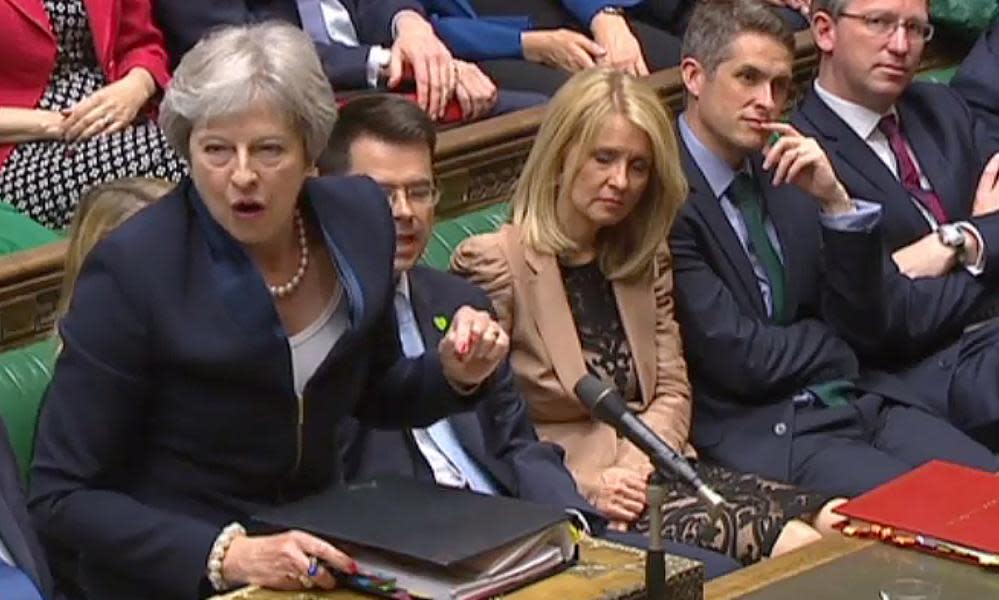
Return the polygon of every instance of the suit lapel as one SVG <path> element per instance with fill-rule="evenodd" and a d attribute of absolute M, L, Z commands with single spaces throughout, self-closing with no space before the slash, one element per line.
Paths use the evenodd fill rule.
<path fill-rule="evenodd" d="M 801 114 L 819 134 L 825 149 L 830 155 L 838 175 L 852 196 L 882 204 L 886 213 L 885 219 L 892 222 L 907 222 L 910 228 L 916 231 L 922 231 L 928 228 L 925 220 L 900 182 L 866 143 L 834 112 L 812 90 L 808 93 L 801 109 Z M 874 189 L 872 194 L 857 188 L 857 180 L 863 180 Z"/>
<path fill-rule="evenodd" d="M 622 281 L 613 281 L 613 288 L 621 320 L 635 365 L 644 404 L 651 402 L 655 391 L 656 375 L 656 349 L 655 344 L 656 322 L 656 311 L 655 298 L 649 275 L 626 282 Z"/>
<path fill-rule="evenodd" d="M 107 64 L 106 58 L 111 55 L 112 34 L 117 28 L 115 22 L 119 15 L 121 8 L 117 5 L 117 0 L 84 0 L 93 37 L 97 56 L 102 65 Z M 113 77 L 114 73 L 108 73 L 108 77 Z"/>
<path fill-rule="evenodd" d="M 5 0 L 9 3 L 29 21 L 44 35 L 51 41 L 55 42 L 55 37 L 52 31 L 50 20 L 42 2 L 38 0 Z"/>
<path fill-rule="evenodd" d="M 578 334 L 568 301 L 557 260 L 554 256 L 539 254 L 528 248 L 522 249 L 529 272 L 528 286 L 530 290 L 531 312 L 543 342 L 551 359 L 555 373 L 564 389 L 571 392 L 576 384 L 587 372 Z"/>
<path fill-rule="evenodd" d="M 735 272 L 741 286 L 732 292 L 742 296 L 744 301 L 754 308 L 759 316 L 765 319 L 768 315 L 750 262 L 743 246 L 721 208 L 720 201 L 714 194 L 705 177 L 689 152 L 685 144 L 681 143 L 681 158 L 690 188 L 688 200 L 708 225 L 708 229 L 730 264 L 731 269 Z"/>
<path fill-rule="evenodd" d="M 948 162 L 940 152 L 939 137 L 935 137 L 926 126 L 926 121 L 908 107 L 903 98 L 897 105 L 901 127 L 907 138 L 910 146 L 917 159 L 919 168 L 929 181 L 932 188 L 944 206 L 948 216 L 952 219 L 964 214 L 960 204 L 963 199 L 955 197 L 950 191 L 960 189 L 953 177 L 955 170 L 948 167 Z"/>

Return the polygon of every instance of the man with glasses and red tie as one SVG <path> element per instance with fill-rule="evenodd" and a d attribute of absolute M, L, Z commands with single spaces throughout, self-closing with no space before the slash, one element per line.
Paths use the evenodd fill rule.
<path fill-rule="evenodd" d="M 880 334 L 858 349 L 865 365 L 897 374 L 909 397 L 918 397 L 928 409 L 995 447 L 999 406 L 999 327 L 994 319 L 999 313 L 999 158 L 996 144 L 983 136 L 966 104 L 947 86 L 912 81 L 925 47 L 934 34 L 926 0 L 814 0 L 811 8 L 812 32 L 820 54 L 819 74 L 791 121 L 800 131 L 819 140 L 850 196 L 874 199 L 882 204 L 884 238 L 890 257 L 872 268 L 897 269 L 902 275 L 882 309 Z"/>

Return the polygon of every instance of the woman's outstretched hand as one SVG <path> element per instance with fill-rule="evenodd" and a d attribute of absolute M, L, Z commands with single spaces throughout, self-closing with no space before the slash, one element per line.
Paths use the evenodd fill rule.
<path fill-rule="evenodd" d="M 491 316 L 488 312 L 474 309 L 468 306 L 462 306 L 453 316 L 449 329 L 438 345 L 438 351 L 446 378 L 455 389 L 466 392 L 474 388 L 492 374 L 506 356 L 509 348 L 509 337 L 499 324 Z"/>

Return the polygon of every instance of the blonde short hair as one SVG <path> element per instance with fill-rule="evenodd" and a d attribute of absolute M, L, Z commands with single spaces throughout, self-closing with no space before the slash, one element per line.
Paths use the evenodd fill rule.
<path fill-rule="evenodd" d="M 521 228 L 525 244 L 539 252 L 558 255 L 574 250 L 575 246 L 558 221 L 556 207 L 559 201 L 566 201 L 573 181 L 596 144 L 604 122 L 610 115 L 622 115 L 647 135 L 652 149 L 652 174 L 644 194 L 630 214 L 620 223 L 598 233 L 598 261 L 602 272 L 610 279 L 630 279 L 648 272 L 653 263 L 657 247 L 664 244 L 670 227 L 687 193 L 687 185 L 681 167 L 672 117 L 651 87 L 628 75 L 608 69 L 593 69 L 575 74 L 549 102 L 545 116 L 511 199 L 511 220 Z"/>
<path fill-rule="evenodd" d="M 69 229 L 69 245 L 67 251 L 57 313 L 57 319 L 62 317 L 68 309 L 78 276 L 87 255 L 101 239 L 138 211 L 172 190 L 175 184 L 167 180 L 151 178 L 124 178 L 95 186 L 86 192 L 80 199 Z"/>
<path fill-rule="evenodd" d="M 314 162 L 325 147 L 337 115 L 333 92 L 311 40 L 302 30 L 288 23 L 270 21 L 259 24 L 218 28 L 210 33 L 183 56 L 164 95 L 160 108 L 159 124 L 172 147 L 185 159 L 189 159 L 189 138 L 194 125 L 198 121 L 239 113 L 261 99 L 282 114 L 301 134 L 309 162 Z"/>

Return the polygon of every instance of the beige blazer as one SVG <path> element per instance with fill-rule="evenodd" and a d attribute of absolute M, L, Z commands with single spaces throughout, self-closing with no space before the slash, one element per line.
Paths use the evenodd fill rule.
<path fill-rule="evenodd" d="M 583 495 L 592 500 L 601 486 L 601 472 L 612 466 L 627 467 L 646 477 L 653 470 L 647 458 L 631 443 L 618 437 L 611 427 L 593 420 L 587 408 L 572 393 L 575 383 L 587 373 L 579 339 L 556 258 L 524 247 L 517 226 L 505 225 L 496 232 L 467 238 L 452 256 L 452 270 L 484 288 L 492 300 L 501 323 L 511 338 L 510 358 L 516 381 L 530 408 L 530 413 L 541 438 L 561 445 L 566 451 L 566 464 L 576 480 Z M 667 442 L 689 456 L 695 455 L 688 441 L 691 418 L 691 396 L 678 326 L 674 318 L 670 259 L 665 243 L 657 254 L 654 272 L 637 280 L 612 284 L 625 333 L 634 358 L 642 402 L 630 407 Z"/>

